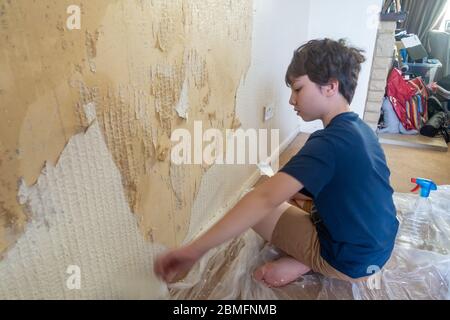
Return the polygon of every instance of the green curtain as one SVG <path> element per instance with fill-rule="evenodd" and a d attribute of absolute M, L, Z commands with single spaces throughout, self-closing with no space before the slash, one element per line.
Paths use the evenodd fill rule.
<path fill-rule="evenodd" d="M 408 33 L 412 33 L 417 35 L 425 47 L 428 47 L 428 33 L 436 24 L 447 4 L 447 0 L 402 0 L 401 7 L 402 5 L 402 11 L 408 12 L 407 17 L 402 27 L 406 29 Z"/>

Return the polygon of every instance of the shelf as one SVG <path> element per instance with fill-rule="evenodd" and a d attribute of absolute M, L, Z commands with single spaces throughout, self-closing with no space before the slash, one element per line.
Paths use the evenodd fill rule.
<path fill-rule="evenodd" d="M 392 12 L 388 13 L 381 13 L 380 16 L 380 21 L 397 21 L 401 22 L 405 20 L 407 16 L 407 13 L 405 12 Z"/>

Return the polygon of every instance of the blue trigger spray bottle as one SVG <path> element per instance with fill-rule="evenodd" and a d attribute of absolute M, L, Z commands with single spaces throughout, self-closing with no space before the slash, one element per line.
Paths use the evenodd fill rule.
<path fill-rule="evenodd" d="M 415 188 L 410 191 L 415 192 L 420 188 L 420 196 L 416 201 L 412 210 L 404 216 L 400 228 L 399 240 L 405 242 L 412 244 L 415 248 L 425 249 L 428 247 L 433 247 L 432 243 L 434 238 L 433 229 L 434 222 L 433 218 L 432 207 L 429 197 L 431 190 L 437 190 L 437 186 L 432 180 L 420 178 L 412 178 L 411 182 L 416 184 Z"/>

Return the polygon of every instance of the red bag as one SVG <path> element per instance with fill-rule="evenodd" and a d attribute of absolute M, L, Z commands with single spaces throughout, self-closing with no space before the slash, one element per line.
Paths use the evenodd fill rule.
<path fill-rule="evenodd" d="M 427 118 L 426 102 L 428 95 L 426 87 L 420 78 L 416 78 L 410 81 L 407 81 L 403 79 L 401 71 L 399 69 L 393 68 L 389 74 L 387 82 L 386 93 L 400 121 L 406 130 L 410 130 L 414 129 L 419 130 L 422 125 L 424 117 Z"/>

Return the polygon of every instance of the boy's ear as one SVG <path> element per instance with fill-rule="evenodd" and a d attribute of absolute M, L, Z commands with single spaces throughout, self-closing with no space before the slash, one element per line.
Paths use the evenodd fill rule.
<path fill-rule="evenodd" d="M 322 90 L 324 94 L 326 97 L 330 97 L 334 95 L 339 93 L 339 82 L 337 79 L 331 78 L 333 79 L 330 79 L 327 85 L 322 86 Z"/>

